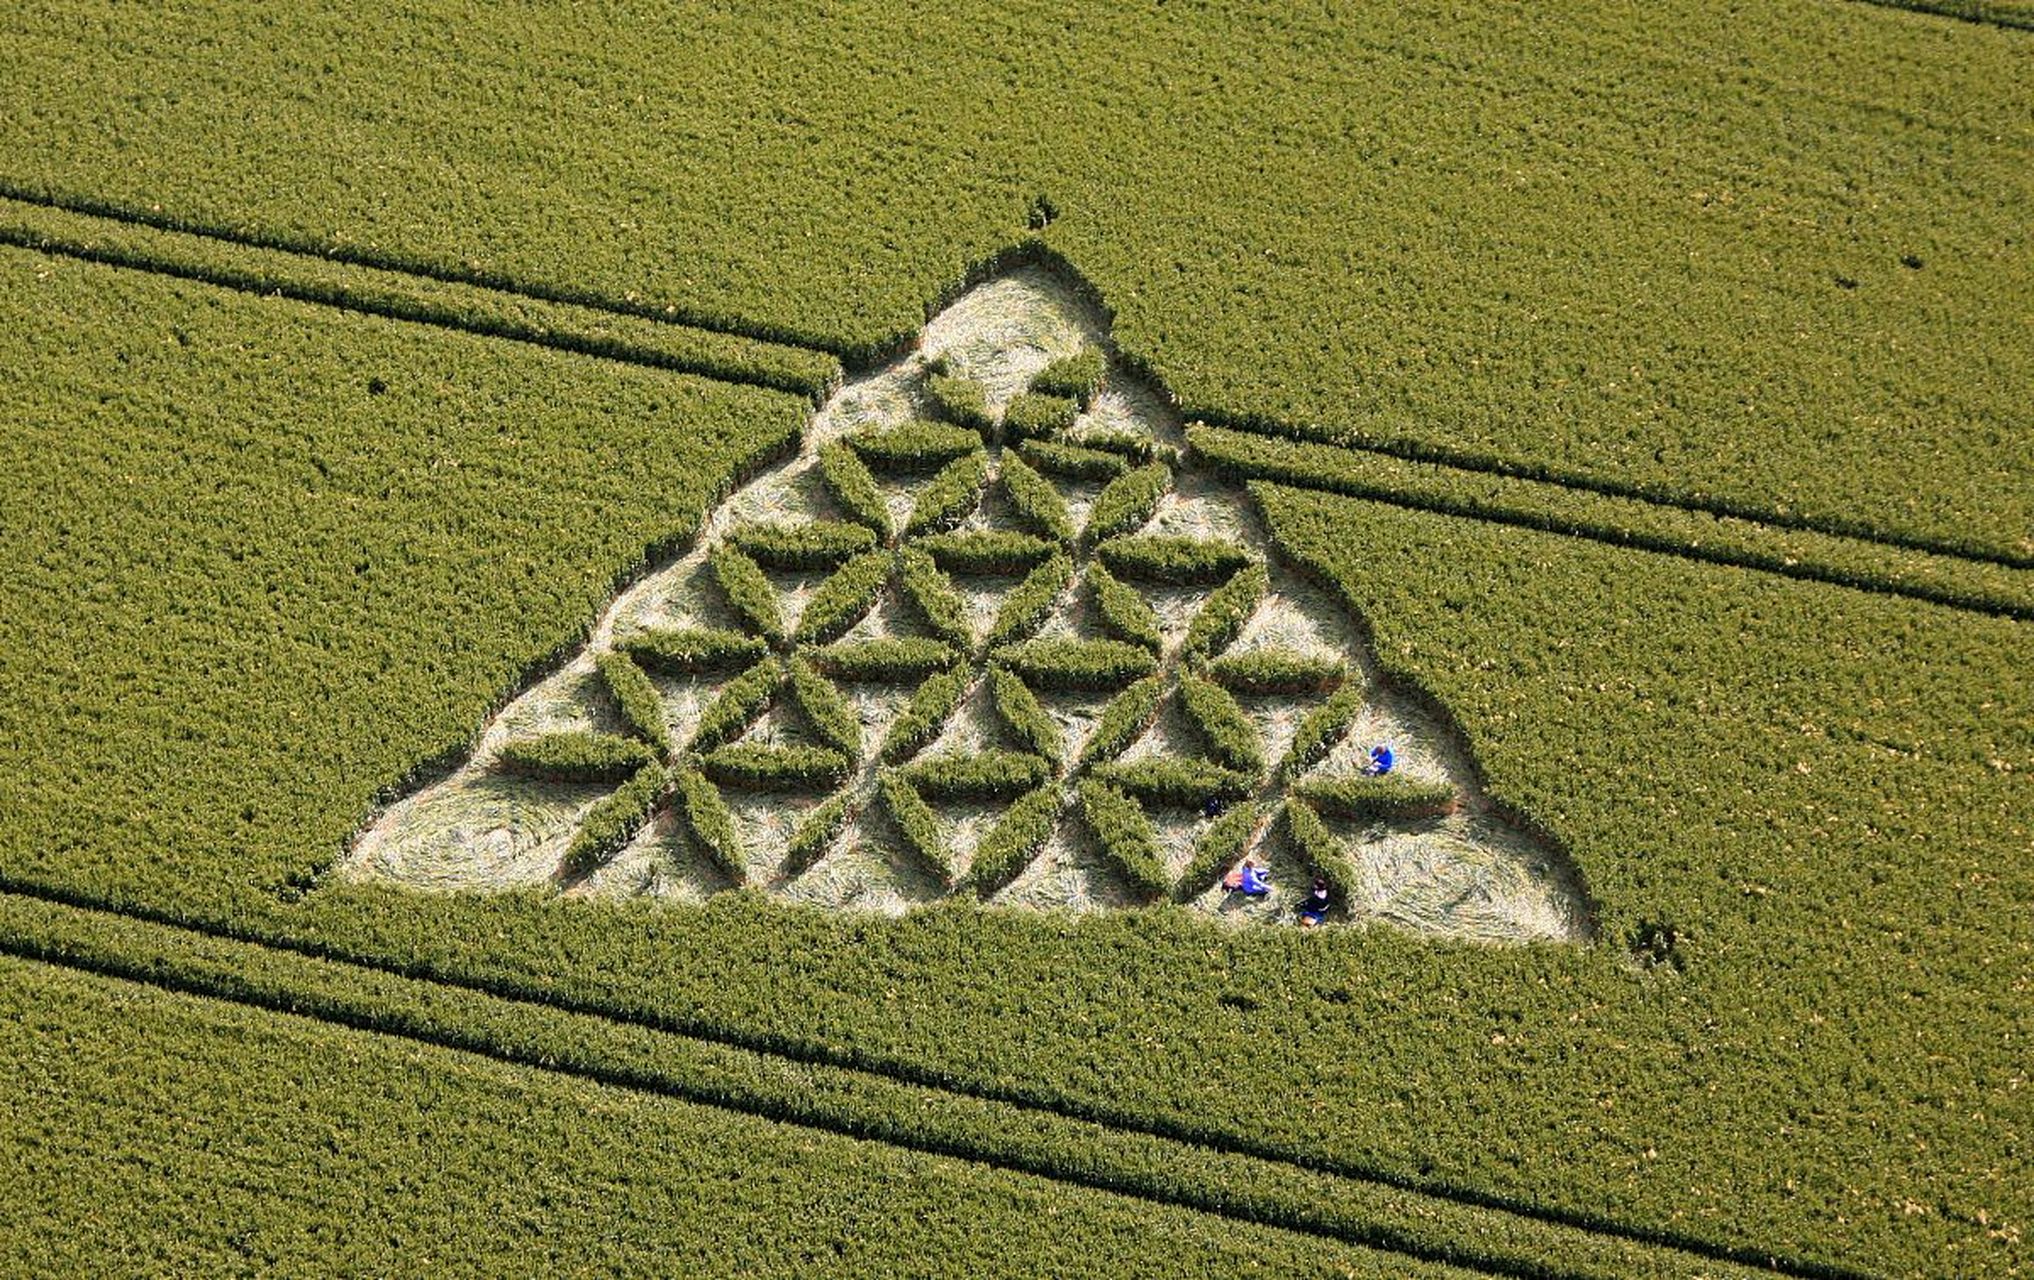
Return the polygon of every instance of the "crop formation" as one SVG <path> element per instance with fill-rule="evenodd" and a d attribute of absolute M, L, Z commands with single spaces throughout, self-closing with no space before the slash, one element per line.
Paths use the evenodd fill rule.
<path fill-rule="evenodd" d="M 1107 361 L 1100 322 L 1051 274 L 1032 268 L 978 287 L 932 326 L 924 350 L 850 386 L 822 408 L 799 454 L 733 494 L 692 549 L 618 596 L 585 652 L 503 709 L 460 770 L 392 806 L 358 841 L 347 873 L 501 889 L 527 883 L 574 894 L 707 894 L 742 886 L 832 907 L 899 908 L 950 894 L 1032 906 L 1131 905 L 1169 900 L 1262 922 L 1285 920 L 1315 881 L 1328 887 L 1337 921 L 1382 915 L 1423 929 L 1491 937 L 1582 937 L 1586 911 L 1559 854 L 1484 803 L 1446 724 L 1394 701 L 1340 606 L 1281 564 L 1241 493 L 1207 478 L 1158 396 Z M 1503 885 L 1469 915 L 1440 908 L 1445 877 L 1412 886 L 1393 861 L 1430 845 L 1466 879 Z M 981 336 L 984 316 L 1012 316 L 1057 339 L 1046 352 Z M 1227 885 L 1247 858 L 1272 875 L 1273 894 L 1258 902 Z M 1393 772 L 1379 773 L 1370 751 L 1395 748 Z"/>
<path fill-rule="evenodd" d="M 1230 542 L 1266 570 L 1269 596 L 1306 600 L 1296 565 L 1335 587 L 1314 625 L 1361 615 L 1375 643 L 1326 645 L 1315 657 L 1389 666 L 1301 700 L 1361 699 L 1346 750 L 1395 736 L 1417 780 L 1420 740 L 1363 717 L 1444 704 L 1472 732 L 1493 793 L 1548 822 L 1588 876 L 1599 946 L 1441 946 L 1392 928 L 1224 929 L 1175 906 L 1080 915 L 936 905 L 895 918 L 781 906 L 876 848 L 938 897 L 875 795 L 798 881 L 771 885 L 767 810 L 805 814 L 843 793 L 752 791 L 708 778 L 743 838 L 752 887 L 696 909 L 634 894 L 651 857 L 713 873 L 669 809 L 585 880 L 554 880 L 584 810 L 665 753 L 627 729 L 594 655 L 618 652 L 627 627 L 587 633 L 622 580 L 649 585 L 727 479 L 809 447 L 810 509 L 755 489 L 720 509 L 689 553 L 719 640 L 634 649 L 677 752 L 706 703 L 655 663 L 789 661 L 826 571 L 768 566 L 877 549 L 755 530 L 844 517 L 819 471 L 851 455 L 871 476 L 852 501 L 903 528 L 939 469 L 891 479 L 846 442 L 927 418 L 930 377 L 977 376 L 992 416 L 1035 380 L 970 363 L 1026 329 L 980 344 L 936 320 L 921 364 L 857 385 L 819 424 L 796 396 L 12 249 L 16 332 L 68 325 L 76 341 L 30 344 L 8 376 L 40 397 L 16 422 L 20 543 L 6 593 L 11 649 L 5 945 L 24 954 L 544 1063 L 560 1049 L 442 997 L 449 985 L 528 1011 L 562 1006 L 643 1030 L 648 1061 L 694 1034 L 765 1057 L 741 1107 L 898 1142 L 926 1127 L 920 1099 L 854 1106 L 809 1094 L 812 1063 L 953 1089 L 957 1114 L 936 1145 L 1096 1178 L 1087 1146 L 1040 1155 L 1029 1117 L 1124 1127 L 1336 1171 L 1332 1205 L 1372 1173 L 1422 1189 L 1401 1220 L 1434 1249 L 1489 1235 L 1427 1216 L 1446 1195 L 1814 1263 L 1871 1257 L 1916 1275 L 2000 1270 L 2018 1209 L 1991 1172 L 2012 1165 L 2014 1009 L 2005 987 L 2026 890 L 2017 774 L 2026 734 L 1991 708 L 2024 704 L 2024 628 L 2001 617 L 1472 517 L 1434 482 L 1435 509 L 1292 488 L 1329 475 L 1367 492 L 1413 473 L 1309 466 L 1328 446 L 1257 456 L 1220 437 L 1265 517 L 1264 530 L 1176 513 L 1252 509 L 1214 475 L 1209 430 L 1130 449 L 1134 421 L 1171 425 L 1119 363 L 1061 436 L 980 442 L 990 510 L 1070 508 L 1050 541 L 1084 569 L 1069 594 L 1145 650 L 1225 643 L 1214 594 L 1244 595 L 1250 578 L 1157 585 L 1076 546 L 1102 487 L 1157 460 L 1173 475 L 1144 536 Z M 1114 759 L 1073 771 L 1142 717 L 1100 718 L 1116 692 L 1036 688 L 1017 664 L 966 662 L 927 675 L 931 712 L 900 740 L 899 774 L 993 728 L 1002 753 L 1076 760 L 1051 816 L 1091 861 L 1079 783 L 1169 758 L 1201 776 L 1248 740 L 1187 725 L 1190 684 Z M 471 736 L 549 654 L 587 688 L 577 725 L 525 697 L 492 724 L 526 745 L 469 780 L 544 835 L 527 870 L 487 823 L 443 877 L 299 876 L 358 828 L 370 793 L 429 760 L 481 762 Z M 862 636 L 947 644 L 915 610 L 982 635 L 1048 554 L 999 577 L 951 568 L 981 510 L 898 539 L 891 579 Z M 1440 873 L 1467 861 L 1441 829 L 1480 802 L 1477 776 L 1438 754 L 1457 813 L 1339 830 L 1364 856 L 1427 852 Z M 763 567 L 791 636 L 777 644 L 732 619 L 709 555 L 726 543 Z M 1026 802 L 943 796 L 920 784 L 964 875 L 996 853 L 975 814 Z M 1162 1163 L 1178 1195 L 1231 1196 L 1228 1171 L 1132 1153 L 1107 1178 L 1131 1186 Z M 774 686 L 779 702 L 724 742 L 801 744 L 794 669 Z M 884 688 L 809 664 L 856 708 L 864 758 L 891 737 L 870 707 Z M 1139 800 L 1172 870 L 1193 852 L 1169 835 L 1204 818 Z M 1891 1131 L 1930 1133 L 1926 1152 L 1834 1169 L 1827 1151 L 1881 1152 Z M 1332 834 L 1353 802 L 1322 773 L 1299 784 Z M 973 1099 L 1020 1103 L 1006 1146 L 987 1145 Z M 1634 1275 L 1549 1243 L 1541 1273 Z M 1046 851 L 997 900 L 1052 902 Z M 1271 1079 L 1298 1103 L 1237 1116 L 1229 1101 Z M 998 787 L 1007 758 L 938 779 L 960 790 Z M 1269 640 L 1257 611 L 1206 672 Z M 1253 682 L 1304 681 L 1303 664 L 1246 663 Z M 286 955 L 335 957 L 328 996 Z M 537 893 L 414 893 L 425 883 L 536 887 Z M 402 989 L 402 1008 L 355 998 L 365 975 Z M 603 1080 L 621 1058 L 604 1044 L 574 1057 Z M 1913 654 L 1858 681 L 1858 654 Z M 1287 819 L 1261 848 L 1319 835 Z M 1260 1203 L 1265 1221 L 1294 1221 L 1284 1192 Z M 1905 968 L 1900 996 L 1856 978 Z M 631 744 L 548 742 L 573 727 Z M 1503 504 L 1537 499 L 1524 484 L 1488 491 Z M 1213 822 L 1261 820 L 1236 803 Z M 1905 1210 L 1939 1191 L 1941 1215 Z"/>
<path fill-rule="evenodd" d="M 458 1225 L 509 1214 L 580 1269 L 825 1270 L 979 1273 L 994 1252 L 1039 1269 L 1185 1270 L 1169 1222 L 1250 1229 L 1259 1268 L 1340 1267 L 1335 1240 L 1504 1275 L 2019 1275 L 2034 1214 L 2026 1171 L 2030 601 L 2024 224 L 2026 4 L 1943 2 L 1969 24 L 1860 4 L 1311 11 L 1171 6 L 925 11 L 860 0 L 829 11 L 486 10 L 214 4 L 198 14 L 62 1 L 25 8 L 1 40 L 0 193 L 1 435 L 0 898 L 15 1229 L 0 1238 L 25 1271 L 391 1269 L 473 1248 Z M 1115 311 L 1065 307 L 996 268 L 1014 246 L 1078 269 Z M 1291 929 L 1296 890 L 1340 869 L 1338 927 Z M 1273 867 L 1272 899 L 1243 904 L 1213 888 L 1241 850 Z M 982 1167 L 931 1186 L 892 1147 Z M 1383 778 L 1358 767 L 1375 744 L 1400 749 Z M 681 1251 L 723 1230 L 738 1256 Z M 646 1180 L 637 1151 L 683 1153 Z M 426 1113 L 455 1146 L 412 1140 Z"/>

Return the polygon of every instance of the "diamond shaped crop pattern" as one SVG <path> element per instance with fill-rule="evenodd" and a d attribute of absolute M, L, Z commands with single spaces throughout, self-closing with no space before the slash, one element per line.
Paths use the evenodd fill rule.
<path fill-rule="evenodd" d="M 817 518 L 736 525 L 708 553 L 713 583 L 738 628 L 653 628 L 621 635 L 600 670 L 628 736 L 580 734 L 509 745 L 503 766 L 533 772 L 528 759 L 565 752 L 568 738 L 622 785 L 581 822 L 566 863 L 582 875 L 613 855 L 658 808 L 669 807 L 733 882 L 745 880 L 748 867 L 717 789 L 831 792 L 791 836 L 781 874 L 797 875 L 825 856 L 851 818 L 872 803 L 883 806 L 906 849 L 945 885 L 990 895 L 1021 873 L 1056 823 L 1074 814 L 1139 898 L 1199 895 L 1282 825 L 1311 871 L 1347 896 L 1351 871 L 1309 808 L 1356 812 L 1447 807 L 1452 796 L 1358 776 L 1336 791 L 1291 789 L 1316 754 L 1346 728 L 1356 703 L 1332 696 L 1350 674 L 1346 664 L 1270 647 L 1238 659 L 1224 655 L 1267 592 L 1264 565 L 1246 548 L 1228 540 L 1139 533 L 1172 487 L 1177 456 L 1153 440 L 1031 437 L 1009 445 L 960 425 L 921 421 L 856 433 L 823 449 L 819 468 L 832 510 Z M 733 673 L 684 741 L 665 736 L 647 675 Z M 1010 802 L 964 874 L 954 863 L 932 800 L 989 799 Z M 985 686 L 1012 748 L 956 754 L 928 750 L 963 702 Z M 1237 693 L 1313 702 L 1302 737 L 1282 760 L 1271 761 Z M 908 685 L 916 691 L 879 743 L 866 743 L 839 682 Z M 1164 866 L 1145 808 L 1180 808 L 1214 818 L 1183 871 Z M 1113 692 L 1087 742 L 1070 744 L 1038 701 L 1039 692 Z M 1173 707 L 1198 733 L 1201 755 L 1124 761 L 1124 753 Z M 918 633 L 842 639 L 889 595 L 906 606 Z M 1143 592 L 1152 587 L 1199 595 L 1185 628 L 1169 639 Z M 810 745 L 748 741 L 743 734 L 779 705 L 802 720 Z M 825 573 L 795 616 L 770 573 Z M 954 577 L 990 584 L 993 609 L 975 621 Z M 1074 634 L 1040 637 L 1053 613 L 1070 605 Z M 1068 488 L 1094 489 L 1078 522 Z"/>

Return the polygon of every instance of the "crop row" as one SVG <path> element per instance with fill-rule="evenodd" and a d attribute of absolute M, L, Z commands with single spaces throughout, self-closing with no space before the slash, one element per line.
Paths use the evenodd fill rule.
<path fill-rule="evenodd" d="M 1038 471 L 1072 481 L 1095 482 L 1112 481 L 1130 470 L 1130 463 L 1116 453 L 1053 440 L 1026 439 L 1017 447 L 1017 457 Z"/>
<path fill-rule="evenodd" d="M 995 425 L 988 411 L 986 389 L 980 381 L 951 373 L 942 363 L 930 368 L 924 385 L 925 393 L 936 416 L 945 421 L 985 434 L 991 432 Z"/>
<path fill-rule="evenodd" d="M 894 557 L 888 550 L 872 550 L 857 556 L 821 582 L 803 608 L 793 639 L 802 644 L 821 644 L 837 639 L 864 617 L 875 604 L 893 572 Z"/>
<path fill-rule="evenodd" d="M 632 739 L 584 732 L 558 733 L 507 743 L 499 756 L 499 767 L 510 773 L 543 780 L 578 783 L 620 783 L 657 757 L 646 744 Z"/>
<path fill-rule="evenodd" d="M 278 297 L 570 352 L 792 392 L 817 403 L 840 384 L 839 362 L 825 353 L 696 328 L 411 273 L 350 264 L 327 256 L 262 247 L 0 197 L 0 243 L 204 283 L 260 296 Z"/>
<path fill-rule="evenodd" d="M 1007 645 L 994 651 L 993 660 L 1012 669 L 1034 687 L 1047 690 L 1102 691 L 1114 689 L 1152 674 L 1158 665 L 1148 649 L 1118 641 L 1048 638 Z"/>
<path fill-rule="evenodd" d="M 2015 618 L 2034 620 L 2034 580 L 2023 572 L 1959 558 L 1701 512 L 1523 478 L 1497 476 L 1318 443 L 1299 442 L 1196 424 L 1188 432 L 1196 457 L 1213 471 L 1235 481 L 1267 480 L 1529 529 L 1566 534 L 1618 546 L 1925 600 Z"/>
<path fill-rule="evenodd" d="M 1017 453 L 1006 451 L 1001 458 L 1001 481 L 1019 518 L 1037 534 L 1063 544 L 1071 543 L 1075 536 L 1071 514 L 1060 492 Z"/>
<path fill-rule="evenodd" d="M 745 524 L 730 533 L 728 541 L 761 566 L 782 571 L 804 571 L 835 568 L 854 555 L 872 550 L 876 540 L 869 528 L 859 524 L 812 520 L 799 522 Z"/>
<path fill-rule="evenodd" d="M 731 1213 L 771 1237 L 787 1229 L 780 1198 L 745 1190 L 744 1168 L 802 1166 L 823 1197 L 847 1178 L 872 1178 L 867 1211 L 887 1220 L 932 1177 L 924 1212 L 941 1237 L 921 1239 L 897 1224 L 854 1246 L 874 1269 L 923 1269 L 930 1246 L 951 1243 L 946 1197 L 963 1197 L 993 1252 L 1022 1246 L 1033 1263 L 1067 1247 L 1065 1270 L 1093 1271 L 1092 1234 L 1120 1212 L 1125 1234 L 1165 1228 L 1232 1241 L 1238 1267 L 1335 1261 L 1354 1276 L 1458 1277 L 1466 1273 L 1420 1260 L 1446 1257 L 1522 1276 L 1669 1277 L 1688 1262 L 1668 1252 L 1278 1163 L 985 1102 L 814 1062 L 787 1077 L 780 1057 L 141 923 L 11 898 L 0 901 L 10 1019 L 31 1017 L 48 1033 L 8 1079 L 45 1140 L 35 1169 L 9 1166 L 29 1212 L 49 1227 L 21 1245 L 57 1269 L 127 1265 L 141 1244 L 202 1270 L 235 1265 L 250 1238 L 292 1241 L 292 1257 L 342 1270 L 400 1262 L 471 1191 L 499 1181 L 469 1159 L 513 1149 L 517 1166 L 552 1185 L 576 1187 L 550 1258 L 600 1258 L 629 1271 L 648 1260 L 720 1247 Z M 165 1203 L 207 1198 L 207 1179 L 245 1177 L 242 1158 L 285 1169 L 316 1154 L 301 1176 L 334 1187 L 359 1178 L 359 1195 L 247 1198 L 234 1186 L 239 1214 L 162 1218 Z M 639 1183 L 642 1125 L 657 1133 L 676 1232 L 664 1242 L 654 1220 L 611 1235 L 592 1231 L 607 1183 Z M 400 1137 L 419 1110 L 458 1115 L 486 1139 L 419 1164 Z M 1054 1206 L 1077 1196 L 1086 1230 L 1069 1238 L 1045 1206 L 1027 1199 L 1004 1205 L 1009 1170 L 1057 1180 Z M 617 1099 L 706 1104 L 715 1112 L 628 1108 L 633 1140 L 585 1140 L 611 1123 Z M 237 1152 L 179 1161 L 194 1132 L 235 1132 Z M 150 1161 L 110 1166 L 96 1140 L 115 1131 Z M 804 1127 L 780 1151 L 754 1116 Z M 154 1165 L 174 1171 L 136 1183 L 107 1178 L 108 1171 Z M 381 1203 L 382 1182 L 395 1173 L 416 1179 L 405 1197 Z M 375 1232 L 354 1233 L 359 1203 L 377 1205 Z M 753 1274 L 776 1274 L 744 1246 L 739 1266 Z M 1255 1223 L 1304 1233 L 1297 1242 L 1250 1230 Z M 493 1245 L 461 1237 L 458 1246 L 470 1262 Z M 305 1094 L 310 1076 L 331 1081 L 327 1095 Z M 913 1152 L 958 1158 L 968 1165 L 929 1164 Z M 1343 1242 L 1391 1250 L 1334 1255 Z M 423 1048 L 400 1052 L 361 1029 Z M 516 1264 L 528 1265 L 530 1241 L 515 1240 Z M 891 1148 L 832 1146 L 847 1137 Z M 809 1274 L 797 1259 L 780 1274 Z"/>
<path fill-rule="evenodd" d="M 907 475 L 937 471 L 983 449 L 983 440 L 976 430 L 927 420 L 918 420 L 897 426 L 860 431 L 848 436 L 845 442 L 869 468 L 881 472 Z"/>

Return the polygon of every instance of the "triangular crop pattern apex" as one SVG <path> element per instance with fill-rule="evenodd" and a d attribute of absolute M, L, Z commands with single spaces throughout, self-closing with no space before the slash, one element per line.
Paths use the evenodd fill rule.
<path fill-rule="evenodd" d="M 381 811 L 355 841 L 338 875 L 418 887 L 696 900 L 737 886 L 824 908 L 889 911 L 960 893 L 994 906 L 1088 910 L 1172 902 L 1228 920 L 1278 926 L 1382 919 L 1416 931 L 1497 940 L 1586 938 L 1587 905 L 1564 855 L 1502 816 L 1483 796 L 1458 735 L 1440 717 L 1385 683 L 1344 606 L 1283 562 L 1246 495 L 1199 468 L 1168 398 L 1115 359 L 1103 311 L 1059 270 L 1028 264 L 973 286 L 928 322 L 917 350 L 843 387 L 817 412 L 796 455 L 745 484 L 709 515 L 694 545 L 611 601 L 583 651 L 495 715 L 462 766 Z"/>

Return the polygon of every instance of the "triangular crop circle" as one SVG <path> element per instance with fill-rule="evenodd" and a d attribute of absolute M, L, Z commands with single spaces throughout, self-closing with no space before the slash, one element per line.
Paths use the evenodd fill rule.
<path fill-rule="evenodd" d="M 1504 940 L 1584 938 L 1587 907 L 1566 857 L 1487 802 L 1458 736 L 1441 716 L 1383 681 L 1345 607 L 1281 560 L 1246 494 L 1199 468 L 1166 396 L 1116 360 L 1103 312 L 1059 270 L 1022 265 L 970 289 L 927 324 L 918 349 L 839 390 L 816 414 L 796 455 L 748 482 L 710 514 L 695 545 L 615 598 L 581 654 L 525 691 L 487 725 L 465 764 L 380 812 L 354 843 L 340 875 L 421 887 L 697 899 L 738 886 L 826 908 L 894 910 L 955 893 L 1010 907 L 1094 909 L 1170 901 L 1241 922 L 1311 924 L 1317 884 L 1327 890 L 1326 924 L 1381 919 L 1421 932 Z"/>

